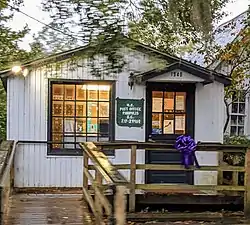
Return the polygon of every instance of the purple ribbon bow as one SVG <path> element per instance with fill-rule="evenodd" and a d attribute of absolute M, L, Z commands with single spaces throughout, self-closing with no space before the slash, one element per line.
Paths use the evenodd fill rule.
<path fill-rule="evenodd" d="M 195 153 L 196 147 L 197 145 L 193 139 L 189 136 L 181 135 L 176 139 L 175 148 L 181 152 L 182 154 L 182 165 L 184 165 L 187 170 L 191 164 L 192 166 L 194 162 L 197 168 L 200 168 Z"/>

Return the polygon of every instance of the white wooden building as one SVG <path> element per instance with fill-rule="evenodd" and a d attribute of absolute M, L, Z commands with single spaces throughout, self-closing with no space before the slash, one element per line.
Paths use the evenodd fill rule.
<path fill-rule="evenodd" d="M 224 104 L 223 106 L 224 86 L 230 84 L 230 80 L 223 75 L 196 65 L 184 60 L 156 50 L 138 43 L 132 45 L 125 45 L 121 47 L 120 51 L 124 56 L 126 63 L 121 72 L 107 75 L 105 73 L 98 77 L 92 73 L 89 64 L 90 59 L 83 56 L 88 47 L 80 48 L 58 54 L 45 58 L 32 61 L 22 65 L 22 72 L 14 74 L 12 70 L 1 71 L 0 75 L 7 91 L 7 139 L 21 141 L 18 147 L 15 158 L 15 187 L 82 187 L 82 153 L 78 146 L 78 142 L 89 141 L 106 141 L 125 140 L 145 142 L 152 139 L 156 141 L 173 143 L 177 136 L 183 134 L 190 134 L 196 141 L 218 143 L 223 143 Z M 182 183 L 187 181 L 184 173 L 180 172 L 161 177 L 154 173 L 149 180 L 145 180 L 145 171 L 137 171 L 137 183 L 154 182 L 170 183 L 175 182 Z M 217 184 L 217 172 L 197 171 L 193 175 L 193 184 Z M 145 154 L 144 149 L 137 152 L 137 163 L 142 164 L 153 161 L 176 160 L 175 154 L 167 156 Z M 198 161 L 202 165 L 218 165 L 217 153 L 207 152 L 197 152 Z M 109 155 L 111 161 L 117 164 L 128 163 L 130 155 L 127 149 L 117 151 L 114 155 Z M 97 64 L 104 60 L 99 55 L 93 63 Z M 128 179 L 129 171 L 121 171 Z M 77 58 L 77 63 L 72 63 L 76 56 L 82 56 Z M 56 144 L 51 142 L 62 142 Z"/>

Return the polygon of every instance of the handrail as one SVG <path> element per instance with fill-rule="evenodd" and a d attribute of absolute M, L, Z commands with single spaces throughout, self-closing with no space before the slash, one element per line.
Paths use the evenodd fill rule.
<path fill-rule="evenodd" d="M 109 183 L 114 185 L 119 184 L 127 184 L 128 182 L 118 171 L 110 162 L 106 156 L 105 157 L 104 153 L 100 152 L 95 145 L 91 142 L 87 142 L 85 143 L 81 143 L 80 146 L 92 161 L 95 167 L 102 175 L 105 180 Z"/>
<path fill-rule="evenodd" d="M 163 189 L 165 193 L 201 193 L 205 191 L 230 191 L 233 195 L 237 192 L 244 192 L 245 199 L 244 207 L 245 215 L 250 216 L 250 192 L 249 188 L 250 184 L 250 149 L 245 145 L 230 145 L 201 143 L 197 145 L 197 151 L 211 151 L 218 152 L 218 166 L 201 166 L 199 169 L 191 165 L 189 169 L 185 169 L 182 165 L 138 164 L 136 162 L 136 154 L 138 149 L 143 149 L 146 151 L 177 151 L 171 144 L 152 142 L 142 142 L 120 141 L 113 142 L 100 142 L 94 144 L 101 150 L 109 150 L 130 149 L 130 162 L 125 164 L 113 165 L 117 170 L 130 169 L 129 201 L 129 211 L 134 213 L 135 207 L 135 190 L 137 189 L 152 192 L 158 192 Z M 145 170 L 183 170 L 192 171 L 196 170 L 205 171 L 218 171 L 218 185 L 193 185 L 159 184 L 136 184 L 136 169 Z M 245 154 L 245 166 L 239 166 L 229 165 L 223 162 L 223 154 L 228 153 L 227 152 Z M 233 177 L 231 185 L 223 185 L 222 180 L 222 175 L 223 171 L 232 171 Z M 243 186 L 238 186 L 238 175 L 239 171 L 245 173 L 245 182 Z M 96 169 L 90 165 L 87 169 Z"/>
<path fill-rule="evenodd" d="M 104 225 L 103 218 L 102 219 L 103 212 L 103 208 L 111 223 L 114 224 L 114 217 L 117 225 L 125 225 L 126 217 L 126 206 L 125 193 L 128 186 L 128 182 L 118 171 L 112 164 L 108 159 L 106 155 L 102 152 L 91 142 L 87 142 L 83 143 L 80 143 L 80 147 L 83 151 L 83 197 L 90 207 L 93 213 L 96 220 L 96 224 L 100 225 Z M 109 202 L 103 192 L 103 183 L 102 185 L 103 178 L 109 186 L 113 191 L 114 200 L 112 206 Z M 95 175 L 95 179 L 89 171 L 89 158 L 94 165 Z M 89 181 L 91 182 L 95 195 L 94 202 L 91 196 L 89 190 L 88 192 Z"/>
<path fill-rule="evenodd" d="M 6 178 L 11 169 L 11 166 L 13 166 L 15 153 L 16 151 L 17 142 L 15 140 L 14 142 L 11 149 L 10 156 L 8 158 L 8 162 L 7 160 L 6 166 L 3 167 L 0 173 L 0 186 L 2 187 L 4 184 Z"/>
<path fill-rule="evenodd" d="M 17 142 L 13 141 L 3 141 L 1 144 L 1 149 L 2 156 L 4 159 L 4 161 L 1 168 L 0 175 L 0 204 L 0 211 L 1 215 L 4 215 L 8 208 L 8 204 L 10 195 L 11 195 L 14 182 L 14 160 L 17 144 Z M 3 223 L 4 218 L 1 216 L 0 222 Z"/>

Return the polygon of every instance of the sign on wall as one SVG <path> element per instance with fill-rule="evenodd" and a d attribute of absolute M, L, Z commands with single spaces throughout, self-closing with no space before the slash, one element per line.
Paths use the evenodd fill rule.
<path fill-rule="evenodd" d="M 123 99 L 117 98 L 117 116 L 116 120 L 118 125 L 120 126 L 133 127 L 142 127 L 144 122 L 144 99 Z"/>

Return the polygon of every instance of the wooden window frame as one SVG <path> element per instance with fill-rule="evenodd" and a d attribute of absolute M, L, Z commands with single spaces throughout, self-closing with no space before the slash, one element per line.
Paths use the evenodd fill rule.
<path fill-rule="evenodd" d="M 89 80 L 77 80 L 57 79 L 48 79 L 48 107 L 47 114 L 48 112 L 47 119 L 48 117 L 47 132 L 47 138 L 50 143 L 52 140 L 52 117 L 53 119 L 52 112 L 52 105 L 53 99 L 52 90 L 53 84 L 59 84 L 68 85 L 66 84 L 73 85 L 71 84 L 78 85 L 82 85 L 86 84 L 93 85 L 110 85 L 109 108 L 109 133 L 108 135 L 109 141 L 113 141 L 115 138 L 115 81 L 111 81 Z M 83 155 L 81 149 L 76 148 L 76 147 L 79 143 L 76 140 L 76 131 L 74 131 L 74 143 L 73 141 L 72 144 L 76 144 L 74 149 L 61 148 L 62 149 L 53 149 L 52 147 L 52 143 L 48 144 L 47 153 L 47 155 L 56 156 L 81 156 Z M 105 150 L 105 154 L 109 156 L 113 156 L 114 155 L 114 151 Z M 74 116 L 75 122 L 77 117 L 75 113 L 76 109 L 74 109 Z M 64 105 L 66 101 L 62 99 Z M 73 100 L 76 104 L 77 100 Z M 64 129 L 62 134 L 63 136 L 64 134 Z M 87 99 L 86 102 L 88 102 Z M 97 102 L 99 102 L 98 99 Z"/>
<path fill-rule="evenodd" d="M 231 104 L 230 109 L 230 118 L 229 135 L 232 136 L 238 136 L 245 135 L 246 133 L 246 126 L 247 120 L 246 122 L 247 116 L 247 104 L 248 106 L 247 96 L 245 96 L 242 98 L 244 99 L 238 98 Z M 244 122 L 245 123 L 241 124 L 238 123 L 239 117 L 243 117 L 244 118 Z M 244 112 L 239 112 L 240 104 L 244 104 Z M 233 112 L 233 105 L 237 105 L 237 112 Z M 232 117 L 236 117 L 236 124 L 232 124 Z M 243 134 L 239 134 L 239 129 L 240 127 L 243 128 Z M 234 135 L 232 131 L 233 126 L 236 130 L 236 132 Z M 231 100 L 233 101 L 233 99 Z"/>

